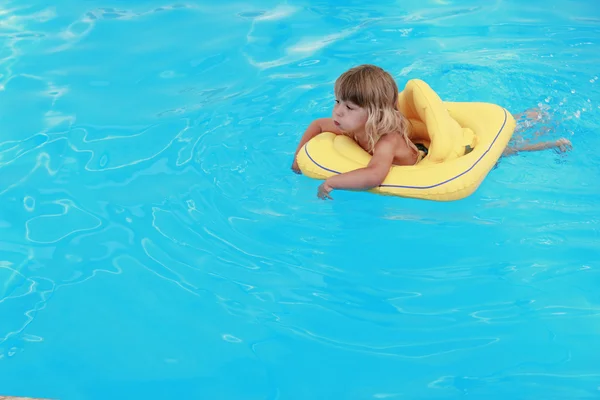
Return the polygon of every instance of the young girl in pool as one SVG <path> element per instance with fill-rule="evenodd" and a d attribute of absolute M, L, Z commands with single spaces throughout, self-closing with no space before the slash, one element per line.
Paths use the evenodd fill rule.
<path fill-rule="evenodd" d="M 376 187 L 382 183 L 393 165 L 413 165 L 420 161 L 427 153 L 427 149 L 412 142 L 410 138 L 410 122 L 397 110 L 398 87 L 391 75 L 379 67 L 366 64 L 352 68 L 341 75 L 335 82 L 334 91 L 336 99 L 331 118 L 320 118 L 311 123 L 302 137 L 295 153 L 292 168 L 296 173 L 300 173 L 296 160 L 296 156 L 306 142 L 322 132 L 330 132 L 351 137 L 366 151 L 372 155 L 369 164 L 363 168 L 333 176 L 325 180 L 318 188 L 318 198 L 331 199 L 330 192 L 335 189 L 358 190 L 366 190 Z M 505 152 L 505 156 L 521 151 L 531 151 L 555 148 L 565 151 L 570 147 L 570 142 L 564 138 L 554 142 L 548 142 L 509 148 Z M 537 114 L 531 111 L 523 114 L 528 118 L 536 118 Z"/>

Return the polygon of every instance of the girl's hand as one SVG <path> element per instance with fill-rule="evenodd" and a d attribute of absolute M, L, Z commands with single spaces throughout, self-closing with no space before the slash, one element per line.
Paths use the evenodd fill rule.
<path fill-rule="evenodd" d="M 300 174 L 302 173 L 295 158 L 294 159 L 293 163 L 291 167 L 291 168 L 296 174 Z"/>
<path fill-rule="evenodd" d="M 326 181 L 319 186 L 317 195 L 319 198 L 324 200 L 329 199 L 333 199 L 329 194 L 333 189 Z"/>

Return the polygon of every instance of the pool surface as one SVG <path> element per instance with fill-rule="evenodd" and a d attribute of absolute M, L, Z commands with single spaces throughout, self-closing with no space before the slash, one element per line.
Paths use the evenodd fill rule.
<path fill-rule="evenodd" d="M 156 1 L 8 0 L 0 4 L 0 395 L 74 399 L 279 399 L 589 399 L 600 398 L 600 158 L 600 6 L 588 0 L 503 0 L 345 1 L 166 2 Z M 407 79 L 422 78 L 446 101 L 490 101 L 515 113 L 541 106 L 549 116 L 521 134 L 528 140 L 570 139 L 574 150 L 564 154 L 546 151 L 503 158 L 473 195 L 461 201 L 443 203 L 334 190 L 332 202 L 316 198 L 318 182 L 289 170 L 299 138 L 312 119 L 331 115 L 333 82 L 346 68 L 372 62 L 391 72 L 402 89 Z"/>

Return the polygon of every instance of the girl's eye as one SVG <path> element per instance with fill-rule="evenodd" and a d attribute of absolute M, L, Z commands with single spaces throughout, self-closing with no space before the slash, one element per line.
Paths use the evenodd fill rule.
<path fill-rule="evenodd" d="M 336 99 L 335 102 L 336 104 L 340 104 L 340 101 Z"/>
<path fill-rule="evenodd" d="M 347 105 L 348 106 L 346 106 L 348 110 L 353 110 L 353 108 L 351 108 L 351 107 Z"/>

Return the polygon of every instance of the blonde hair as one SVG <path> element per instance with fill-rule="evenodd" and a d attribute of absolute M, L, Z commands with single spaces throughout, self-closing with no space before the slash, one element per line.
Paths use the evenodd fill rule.
<path fill-rule="evenodd" d="M 363 64 L 344 72 L 335 82 L 334 91 L 337 98 L 343 101 L 350 101 L 360 107 L 368 109 L 368 117 L 365 127 L 365 131 L 369 141 L 370 151 L 372 152 L 377 142 L 383 135 L 396 133 L 402 135 L 409 147 L 416 148 L 409 138 L 410 132 L 410 124 L 408 120 L 398 109 L 398 87 L 392 76 L 381 68 L 371 64 Z"/>

